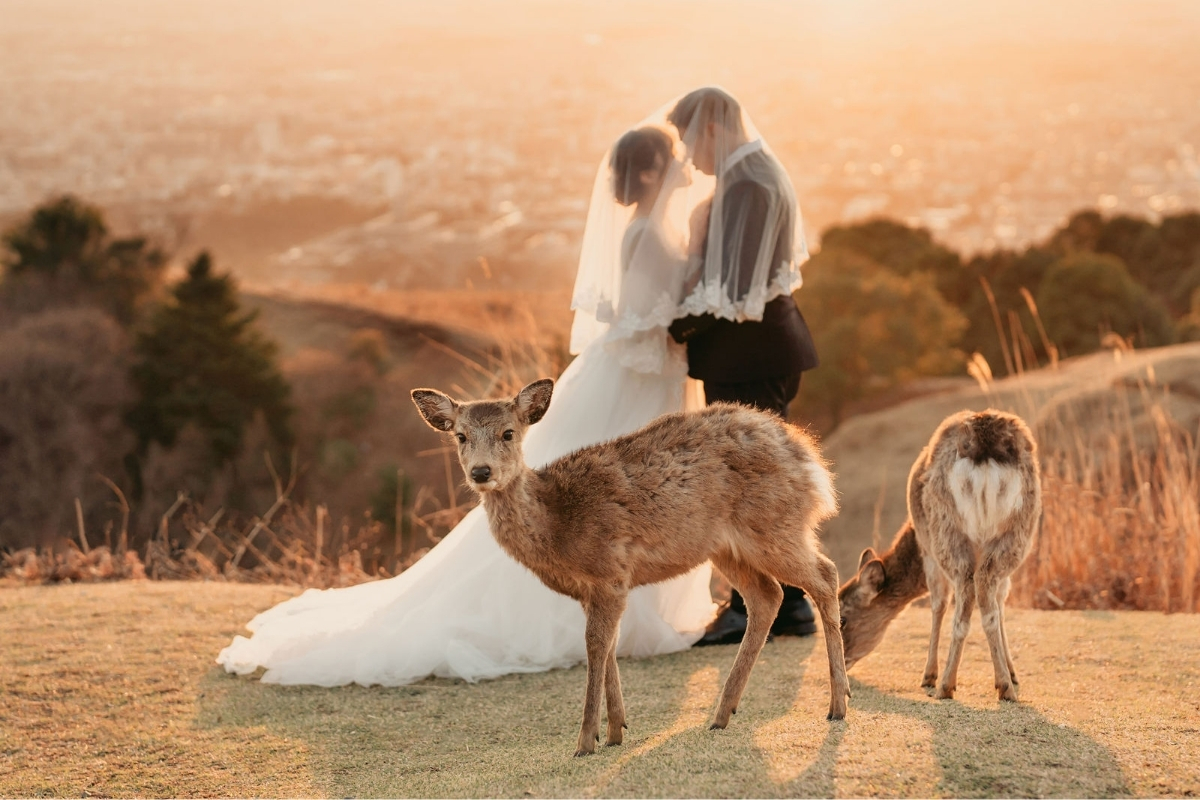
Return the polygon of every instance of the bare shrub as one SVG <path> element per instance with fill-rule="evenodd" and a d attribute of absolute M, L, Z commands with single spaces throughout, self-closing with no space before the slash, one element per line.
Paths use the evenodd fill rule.
<path fill-rule="evenodd" d="M 120 480 L 124 472 L 121 459 L 132 447 L 132 438 L 123 424 L 122 414 L 132 396 L 128 381 L 129 346 L 126 336 L 114 320 L 98 310 L 64 309 L 28 316 L 0 335 L 0 464 L 0 545 L 13 549 L 47 546 L 61 537 L 69 537 L 77 526 L 75 499 L 80 500 L 84 525 L 96 535 L 114 520 L 113 495 L 97 475 Z"/>
<path fill-rule="evenodd" d="M 72 543 L 59 552 L 26 548 L 3 556 L 4 578 L 9 581 L 27 584 L 69 582 L 92 582 L 127 579 L 144 579 L 146 575 L 141 561 L 136 552 L 127 550 L 116 556 L 109 547 L 103 545 L 92 548 L 86 553 Z"/>

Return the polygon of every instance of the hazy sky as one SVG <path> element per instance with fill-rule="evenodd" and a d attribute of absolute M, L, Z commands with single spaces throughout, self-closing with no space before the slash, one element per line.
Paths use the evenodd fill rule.
<path fill-rule="evenodd" d="M 0 21 L 0 217 L 10 217 L 55 192 L 75 191 L 139 221 L 158 212 L 255 214 L 253 203 L 280 196 L 327 195 L 372 209 L 389 201 L 388 186 L 403 186 L 405 213 L 419 220 L 439 215 L 425 230 L 431 264 L 446 261 L 439 242 L 456 236 L 463 264 L 496 254 L 444 227 L 457 220 L 482 231 L 516 206 L 524 217 L 504 248 L 520 248 L 540 232 L 566 238 L 546 262 L 569 264 L 596 163 L 619 133 L 666 101 L 702 83 L 720 83 L 740 97 L 792 175 L 813 237 L 828 224 L 875 212 L 931 226 L 952 245 L 966 249 L 1031 241 L 1082 205 L 1148 215 L 1197 205 L 1196 151 L 1200 146 L 1200 3 L 1193 0 L 1024 0 L 986 3 L 943 0 L 603 0 L 473 0 L 2 0 Z M 281 239 L 246 255 L 251 261 L 304 244 Z"/>

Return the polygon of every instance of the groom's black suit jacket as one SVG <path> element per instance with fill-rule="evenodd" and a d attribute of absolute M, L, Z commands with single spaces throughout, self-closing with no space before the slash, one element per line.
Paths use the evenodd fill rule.
<path fill-rule="evenodd" d="M 767 302 L 761 321 L 736 322 L 706 314 L 679 318 L 668 329 L 675 341 L 686 343 L 690 376 L 701 381 L 719 383 L 745 383 L 795 375 L 818 366 L 819 360 L 808 328 L 791 295 L 784 295 Z M 768 190 L 749 176 L 753 160 L 773 158 L 761 150 L 750 154 L 733 166 L 725 177 L 722 205 L 726 219 L 721 231 L 734 231 L 733 220 L 742 214 L 744 219 L 738 276 L 748 284 L 738 287 L 739 298 L 745 295 L 763 237 L 768 205 Z M 771 281 L 780 264 L 792 261 L 796 208 L 787 207 L 774 244 Z M 727 266 L 738 249 L 736 241 L 721 242 L 726 255 L 722 263 Z"/>

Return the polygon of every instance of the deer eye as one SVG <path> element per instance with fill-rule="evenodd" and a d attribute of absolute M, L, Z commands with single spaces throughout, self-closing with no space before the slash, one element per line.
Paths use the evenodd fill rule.
<path fill-rule="evenodd" d="M 841 616 L 840 619 L 840 629 L 844 630 L 846 626 L 847 620 L 845 616 Z"/>
<path fill-rule="evenodd" d="M 503 431 L 502 437 L 504 441 L 512 441 L 514 434 L 513 429 Z"/>
<path fill-rule="evenodd" d="M 466 438 L 464 434 L 460 433 L 456 433 L 456 437 L 459 443 L 461 444 L 466 442 Z"/>

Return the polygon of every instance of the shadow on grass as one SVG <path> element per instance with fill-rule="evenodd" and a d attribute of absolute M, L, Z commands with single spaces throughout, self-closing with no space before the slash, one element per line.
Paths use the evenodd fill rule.
<path fill-rule="evenodd" d="M 649 797 L 832 796 L 838 794 L 944 794 L 954 796 L 1118 796 L 1130 793 L 1118 764 L 1106 748 L 1075 730 L 1050 722 L 1029 706 L 1007 704 L 985 708 L 888 694 L 854 680 L 849 721 L 827 723 L 828 680 L 817 639 L 781 639 L 765 647 L 731 725 L 725 731 L 708 731 L 721 686 L 737 647 L 698 648 L 658 658 L 620 661 L 630 728 L 622 747 L 602 748 L 591 758 L 572 759 L 584 688 L 584 668 L 511 676 L 476 684 L 437 679 L 403 687 L 280 687 L 210 671 L 204 680 L 196 724 L 203 728 L 259 728 L 297 742 L 307 753 L 315 792 L 345 796 L 559 796 Z M 932 760 L 887 763 L 894 751 L 880 749 L 894 727 L 905 724 L 931 738 Z M 873 778 L 894 775 L 898 768 L 922 773 L 919 786 L 893 786 Z"/>
<path fill-rule="evenodd" d="M 762 793 L 772 787 L 764 772 L 751 767 L 762 760 L 753 741 L 754 722 L 781 716 L 790 710 L 813 646 L 811 639 L 774 642 L 766 647 L 728 731 L 708 731 L 721 684 L 735 657 L 736 646 L 701 648 L 650 659 L 622 659 L 620 663 L 630 728 L 622 748 L 601 748 L 594 757 L 572 759 L 582 705 L 585 671 L 583 667 L 502 678 L 475 684 L 435 679 L 404 687 L 285 687 L 229 676 L 215 668 L 204 677 L 196 724 L 202 728 L 260 728 L 295 741 L 307 751 L 316 790 L 336 796 L 724 796 Z M 824 704 L 804 711 L 824 724 Z"/>
<path fill-rule="evenodd" d="M 683 692 L 676 690 L 671 697 L 673 719 L 662 725 L 659 717 L 648 720 L 656 730 L 643 741 L 636 741 L 588 786 L 587 795 L 610 797 L 664 796 L 713 797 L 770 796 L 776 793 L 755 734 L 761 727 L 790 714 L 796 707 L 815 639 L 780 638 L 765 646 L 729 727 L 722 731 L 709 731 L 723 682 L 735 658 L 737 646 L 697 648 L 680 655 L 690 677 Z M 826 728 L 827 695 L 816 706 L 807 697 L 800 712 Z M 698 677 L 706 676 L 704 692 L 695 692 Z"/>
<path fill-rule="evenodd" d="M 1027 703 L 998 703 L 981 709 L 956 701 L 940 701 L 886 693 L 852 678 L 852 707 L 862 712 L 907 717 L 931 729 L 933 756 L 942 774 L 936 786 L 937 793 L 957 797 L 1117 797 L 1130 795 L 1127 781 L 1115 757 L 1105 746 L 1073 728 L 1050 721 Z"/>

